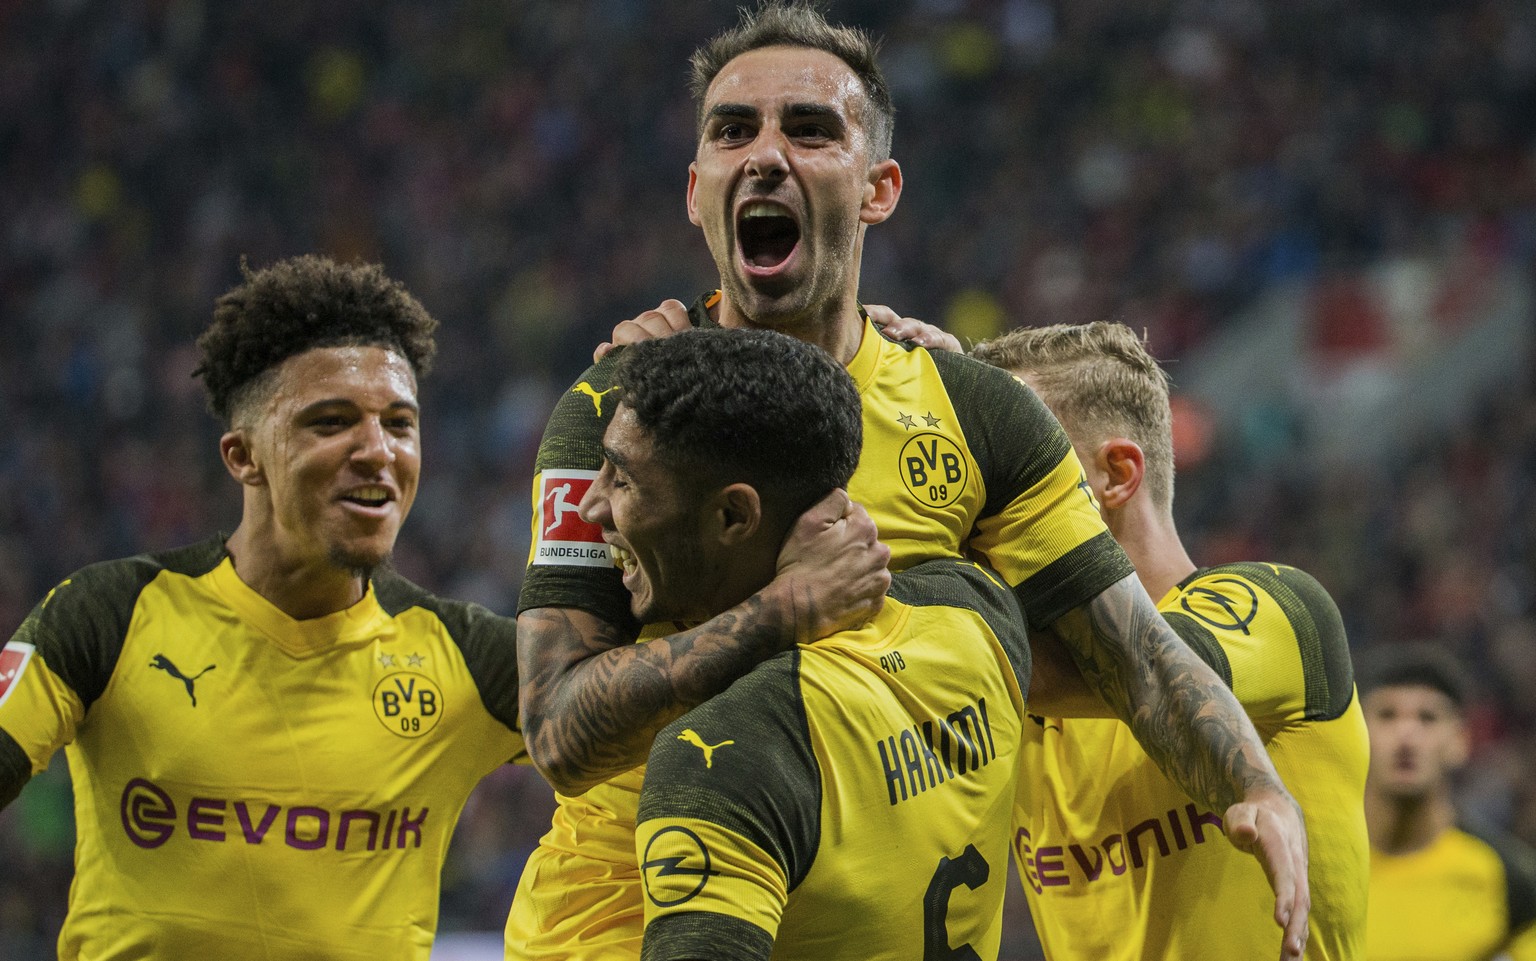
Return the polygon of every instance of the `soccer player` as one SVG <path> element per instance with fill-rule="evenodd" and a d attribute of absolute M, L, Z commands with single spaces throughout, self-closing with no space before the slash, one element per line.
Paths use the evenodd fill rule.
<path fill-rule="evenodd" d="M 1370 895 L 1365 957 L 1369 961 L 1484 961 L 1497 955 L 1519 961 L 1536 960 L 1536 854 L 1513 838 L 1463 823 L 1452 800 L 1452 778 L 1469 756 L 1469 738 L 1464 717 L 1468 694 L 1461 671 L 1445 651 L 1422 644 L 1373 650 L 1371 658 L 1363 658 L 1360 685 L 1371 742 L 1371 767 L 1365 797 L 1371 844 Z"/>
<path fill-rule="evenodd" d="M 222 461 L 244 494 L 236 531 L 176 550 L 95 564 L 55 586 L 0 653 L 0 802 L 7 802 L 65 746 L 76 794 L 76 873 L 59 944 L 60 958 L 426 959 L 434 936 L 441 864 L 455 821 L 476 781 L 523 750 L 516 724 L 515 623 L 476 606 L 436 598 L 389 570 L 387 560 L 416 493 L 420 467 L 417 379 L 431 365 L 436 322 L 412 296 L 375 266 L 342 266 L 320 257 L 298 257 L 252 273 L 217 301 L 212 324 L 198 341 L 210 408 L 229 427 L 218 443 Z"/>
<path fill-rule="evenodd" d="M 636 847 L 646 895 L 645 959 L 854 959 L 912 956 L 918 944 L 995 957 L 1000 936 L 1002 887 L 984 882 L 1007 855 L 1029 653 L 1022 613 L 1002 581 L 970 561 L 939 558 L 896 574 L 885 608 L 869 623 L 769 659 L 721 694 L 664 728 L 652 747 L 640 803 Z M 846 485 L 860 456 L 860 399 L 849 375 L 821 350 L 772 331 L 697 330 L 640 346 L 625 355 L 616 374 L 621 401 L 603 439 L 605 463 L 581 506 L 622 560 L 637 619 L 702 622 L 767 584 L 790 519 L 829 490 Z"/>
<path fill-rule="evenodd" d="M 867 36 L 830 25 L 806 5 L 768 4 L 698 52 L 693 59 L 700 137 L 686 192 L 689 217 L 701 228 L 720 272 L 721 289 L 698 299 L 683 326 L 768 327 L 824 348 L 852 374 L 864 401 L 864 453 L 849 492 L 873 514 L 897 571 L 931 558 L 979 555 L 1015 589 L 1031 625 L 1050 629 L 1071 647 L 1081 670 L 1170 773 L 1209 809 L 1223 812 L 1228 836 L 1261 854 L 1276 883 L 1275 918 L 1286 930 L 1284 956 L 1299 958 L 1307 927 L 1305 837 L 1298 812 L 1236 700 L 1162 621 L 1080 485 L 1081 471 L 1060 428 L 1036 398 L 1010 376 L 965 357 L 906 349 L 882 339 L 861 313 L 856 297 L 864 232 L 893 214 L 902 189 L 901 169 L 890 156 L 892 105 Z M 596 475 L 613 382 L 611 353 L 586 373 L 553 413 L 537 462 L 535 540 L 519 606 L 521 715 L 532 758 L 562 795 L 554 822 L 524 873 L 507 925 L 508 958 L 625 958 L 638 949 L 644 908 L 632 833 L 643 762 L 656 732 L 777 649 L 760 638 L 794 639 L 779 599 L 761 592 L 694 628 L 638 623 L 596 531 L 542 535 L 555 494 L 568 481 L 587 487 Z M 709 656 L 722 667 L 719 685 L 682 687 L 664 675 L 673 659 Z M 657 665 L 657 683 L 642 686 L 613 683 L 614 668 L 638 660 Z"/>
<path fill-rule="evenodd" d="M 1364 943 L 1368 847 L 1362 802 L 1369 750 L 1342 621 L 1333 600 L 1312 577 L 1293 567 L 1267 563 L 1233 563 L 1198 568 L 1181 542 L 1172 513 L 1174 470 L 1168 377 L 1133 331 L 1119 323 L 1017 329 L 973 348 L 972 355 L 1020 376 L 1058 417 L 1086 470 L 1086 482 L 1114 537 L 1127 552 L 1164 619 L 1217 670 L 1252 718 L 1275 765 L 1303 809 L 1309 839 L 1312 903 L 1305 957 L 1319 961 L 1359 959 Z M 1270 919 L 1270 892 L 1260 865 L 1220 840 L 1221 816 L 1160 772 L 1119 720 L 1032 715 L 1026 729 L 1016 817 L 1015 853 L 1037 930 L 1047 955 L 1057 961 L 1275 957 L 1281 935 Z"/>

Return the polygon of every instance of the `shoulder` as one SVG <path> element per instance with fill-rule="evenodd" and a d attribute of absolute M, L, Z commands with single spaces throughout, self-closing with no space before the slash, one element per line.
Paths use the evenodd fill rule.
<path fill-rule="evenodd" d="M 1460 830 L 1488 847 L 1497 858 L 1503 870 L 1510 931 L 1516 932 L 1536 922 L 1536 850 L 1521 840 L 1507 833 L 1474 821 L 1462 821 L 1457 826 Z"/>
<path fill-rule="evenodd" d="M 195 578 L 214 570 L 227 556 L 222 535 L 186 547 L 96 563 L 80 569 L 61 581 L 39 602 L 17 632 L 15 640 L 32 645 L 53 672 L 80 696 L 87 707 L 100 695 L 115 666 L 140 599 L 149 586 L 165 573 Z"/>
<path fill-rule="evenodd" d="M 791 879 L 802 877 L 812 858 L 817 838 L 821 790 L 819 765 L 812 746 L 799 684 L 800 652 L 791 650 L 764 662 L 725 691 L 681 717 L 657 734 L 648 763 L 638 819 L 704 819 L 747 839 L 776 859 Z"/>
<path fill-rule="evenodd" d="M 518 706 L 517 633 L 515 619 L 497 614 L 478 604 L 438 597 L 394 572 L 380 572 L 373 577 L 374 590 L 381 608 L 393 618 L 414 607 L 430 613 L 460 652 L 489 712 L 509 728 L 517 730 Z"/>
<path fill-rule="evenodd" d="M 889 596 L 911 606 L 942 606 L 970 610 L 980 615 L 998 632 L 1023 632 L 1024 616 L 1016 595 L 997 574 L 973 561 L 953 558 L 941 558 L 924 562 L 893 575 Z"/>
<path fill-rule="evenodd" d="M 1240 562 L 1199 569 L 1160 604 L 1166 619 L 1179 635 L 1232 686 L 1235 672 L 1278 677 L 1277 668 L 1286 663 L 1299 663 L 1298 694 L 1304 701 L 1304 717 L 1309 720 L 1326 720 L 1341 716 L 1353 699 L 1354 676 L 1347 636 L 1335 601 L 1313 576 L 1293 566 L 1262 562 Z"/>

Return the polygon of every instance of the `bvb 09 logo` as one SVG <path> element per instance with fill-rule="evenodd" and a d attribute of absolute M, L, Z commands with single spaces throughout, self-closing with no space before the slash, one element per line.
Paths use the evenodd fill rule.
<path fill-rule="evenodd" d="M 936 433 L 927 432 L 914 435 L 907 440 L 900 454 L 900 471 L 908 490 L 921 501 L 932 507 L 944 507 L 954 502 L 964 489 L 967 478 L 967 466 L 965 458 L 957 445 L 948 438 Z"/>
<path fill-rule="evenodd" d="M 417 738 L 430 732 L 438 723 L 441 718 L 444 706 L 441 690 L 432 679 L 416 672 L 394 672 L 383 678 L 373 691 L 373 707 L 376 715 L 385 728 L 402 737 Z"/>

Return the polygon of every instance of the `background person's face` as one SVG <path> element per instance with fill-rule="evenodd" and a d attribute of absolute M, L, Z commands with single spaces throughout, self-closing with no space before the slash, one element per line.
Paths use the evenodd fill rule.
<path fill-rule="evenodd" d="M 1463 718 L 1446 695 L 1432 688 L 1414 685 L 1381 687 L 1364 696 L 1362 704 L 1371 742 L 1371 763 L 1369 777 L 1371 784 L 1389 797 L 1403 799 L 1421 798 L 1443 786 L 1452 774 L 1467 759 L 1468 741 Z"/>

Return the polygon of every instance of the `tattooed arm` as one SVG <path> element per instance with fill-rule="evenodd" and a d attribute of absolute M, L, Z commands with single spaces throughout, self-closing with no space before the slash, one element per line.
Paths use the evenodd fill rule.
<path fill-rule="evenodd" d="M 531 759 L 561 794 L 579 794 L 617 774 L 643 763 L 657 730 L 720 691 L 764 659 L 789 648 L 865 622 L 878 612 L 889 584 L 889 550 L 876 539 L 875 525 L 864 510 L 839 490 L 810 509 L 797 523 L 780 555 L 776 579 L 746 601 L 695 628 L 641 643 L 597 616 L 574 608 L 541 608 L 526 610 L 518 620 L 521 725 Z"/>
<path fill-rule="evenodd" d="M 1236 698 L 1209 666 L 1199 659 L 1166 623 L 1134 575 L 1125 578 L 1057 620 L 1051 629 L 1063 640 L 1086 680 L 1131 728 L 1139 743 L 1164 773 L 1178 783 L 1191 798 L 1213 810 L 1224 810 L 1223 826 L 1231 842 L 1259 858 L 1276 893 L 1275 920 L 1283 928 L 1282 959 L 1300 958 L 1305 946 L 1310 899 L 1307 881 L 1307 841 L 1300 810 L 1282 783 L 1253 725 Z"/>

